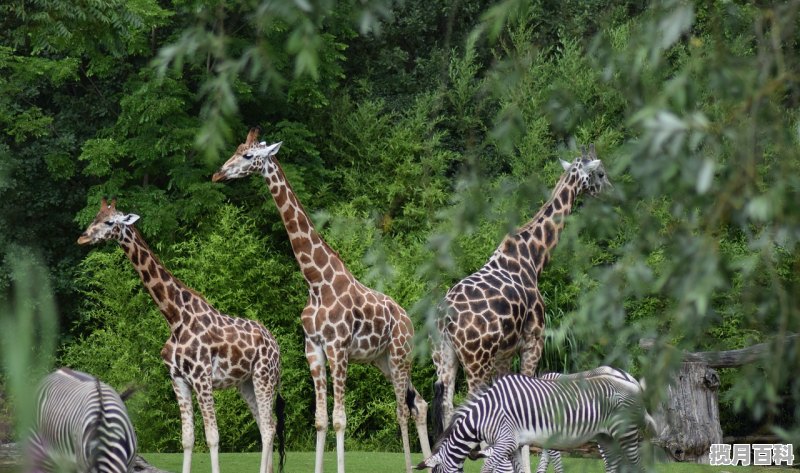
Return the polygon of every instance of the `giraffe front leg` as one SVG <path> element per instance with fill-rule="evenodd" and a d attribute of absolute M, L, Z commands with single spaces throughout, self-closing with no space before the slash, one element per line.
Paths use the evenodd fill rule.
<path fill-rule="evenodd" d="M 172 380 L 172 385 L 178 402 L 181 418 L 181 441 L 184 453 L 182 473 L 190 473 L 191 467 L 192 452 L 195 439 L 194 434 L 192 399 L 192 394 L 190 386 L 188 382 L 182 378 L 175 376 Z"/>
<path fill-rule="evenodd" d="M 344 405 L 344 398 L 348 361 L 346 352 L 331 346 L 326 346 L 326 355 L 330 364 L 331 376 L 331 381 L 333 386 L 334 400 L 332 420 L 336 437 L 337 459 L 337 469 L 338 473 L 344 473 L 345 469 L 344 454 L 344 437 L 346 426 L 346 415 Z"/>
<path fill-rule="evenodd" d="M 315 473 L 323 473 L 323 461 L 328 424 L 327 407 L 327 386 L 325 360 L 325 356 L 321 347 L 306 339 L 305 346 L 306 357 L 309 365 L 315 392 L 315 426 L 317 434 L 316 445 L 315 468 Z"/>
<path fill-rule="evenodd" d="M 214 402 L 210 377 L 206 377 L 196 382 L 195 387 L 198 403 L 203 418 L 206 441 L 210 453 L 211 467 L 212 473 L 220 473 L 218 452 L 219 444 L 219 435 L 215 413 Z"/>

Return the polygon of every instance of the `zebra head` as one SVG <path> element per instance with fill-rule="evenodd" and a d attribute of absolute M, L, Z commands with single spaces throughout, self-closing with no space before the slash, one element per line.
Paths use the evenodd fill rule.
<path fill-rule="evenodd" d="M 475 432 L 467 418 L 467 403 L 455 413 L 450 425 L 444 432 L 432 449 L 433 454 L 418 465 L 416 470 L 432 469 L 432 473 L 463 473 L 465 460 L 478 445 L 478 441 L 475 437 Z"/>
<path fill-rule="evenodd" d="M 463 473 L 463 461 L 460 466 L 455 464 L 450 464 L 440 451 L 432 455 L 416 466 L 416 470 L 432 469 L 432 473 Z"/>

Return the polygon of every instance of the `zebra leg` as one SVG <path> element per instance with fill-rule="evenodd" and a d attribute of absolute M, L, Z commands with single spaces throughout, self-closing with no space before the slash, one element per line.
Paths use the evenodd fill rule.
<path fill-rule="evenodd" d="M 543 449 L 540 458 L 536 471 L 536 473 L 545 473 L 550 463 L 552 462 L 553 468 L 556 473 L 563 473 L 563 468 L 561 460 L 561 455 L 559 451 L 551 449 Z"/>
<path fill-rule="evenodd" d="M 536 473 L 546 473 L 549 462 L 550 455 L 549 454 L 550 451 L 544 448 L 541 453 L 539 461 L 537 466 Z"/>
<path fill-rule="evenodd" d="M 26 466 L 30 468 L 29 473 L 36 473 L 44 471 L 52 471 L 56 470 L 56 465 L 49 461 L 49 457 L 43 441 L 36 431 L 34 431 L 28 440 L 27 447 L 27 464 Z"/>
<path fill-rule="evenodd" d="M 200 409 L 203 418 L 206 441 L 210 454 L 212 473 L 220 473 L 218 455 L 219 437 L 210 377 L 205 377 L 195 382 L 195 391 Z"/>
<path fill-rule="evenodd" d="M 557 450 L 549 450 L 548 452 L 551 458 L 552 458 L 552 462 L 553 468 L 556 473 L 563 473 L 562 457 L 561 453 Z"/>
<path fill-rule="evenodd" d="M 274 384 L 262 374 L 254 375 L 252 382 L 254 389 L 257 407 L 257 414 L 258 424 L 262 442 L 262 452 L 260 469 L 260 473 L 273 473 L 273 448 L 275 433 L 275 419 L 273 416 L 273 406 L 276 395 L 274 388 Z"/>
<path fill-rule="evenodd" d="M 639 439 L 639 432 L 637 430 L 627 433 L 629 434 L 619 439 L 619 446 L 622 456 L 625 460 L 625 468 L 631 471 L 643 471 L 643 470 L 640 464 Z"/>
<path fill-rule="evenodd" d="M 172 379 L 172 386 L 177 398 L 181 417 L 181 441 L 184 453 L 182 473 L 190 473 L 191 469 L 191 464 L 192 452 L 195 439 L 194 434 L 192 399 L 192 394 L 190 385 L 184 378 L 176 377 Z"/>
<path fill-rule="evenodd" d="M 605 473 L 618 473 L 620 470 L 620 466 L 622 462 L 622 459 L 612 439 L 604 435 L 597 440 L 599 449 L 604 463 Z"/>
<path fill-rule="evenodd" d="M 513 436 L 509 434 L 501 437 L 491 448 L 491 453 L 481 469 L 481 473 L 516 473 L 513 463 L 518 463 L 518 460 L 512 463 L 512 458 L 518 458 L 520 450 L 519 446 Z"/>

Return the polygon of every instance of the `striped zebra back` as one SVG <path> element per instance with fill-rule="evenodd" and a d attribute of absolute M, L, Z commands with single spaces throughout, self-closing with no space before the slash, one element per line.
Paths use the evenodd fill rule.
<path fill-rule="evenodd" d="M 64 466 L 73 465 L 80 472 L 125 473 L 131 471 L 137 447 L 136 437 L 124 403 L 117 392 L 111 387 L 88 374 L 66 368 L 62 368 L 48 375 L 40 385 L 38 395 L 38 407 L 31 447 L 34 465 L 45 471 L 63 471 Z"/>

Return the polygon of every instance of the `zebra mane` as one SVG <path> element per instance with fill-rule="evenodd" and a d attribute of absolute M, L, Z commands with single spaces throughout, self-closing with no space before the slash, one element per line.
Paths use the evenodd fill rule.
<path fill-rule="evenodd" d="M 436 441 L 431 451 L 436 452 L 454 429 L 457 422 L 482 394 L 488 390 L 494 382 L 485 384 L 477 388 L 471 393 L 470 393 L 465 401 L 454 411 L 449 424 Z"/>
<path fill-rule="evenodd" d="M 99 435 L 99 432 L 105 422 L 105 408 L 103 400 L 103 391 L 101 383 L 99 379 L 94 377 L 95 388 L 98 396 L 99 408 L 94 421 L 91 425 L 87 445 L 91 449 L 87 457 L 89 461 L 89 465 L 92 469 L 91 472 L 96 470 L 100 447 L 98 443 L 96 443 Z"/>

